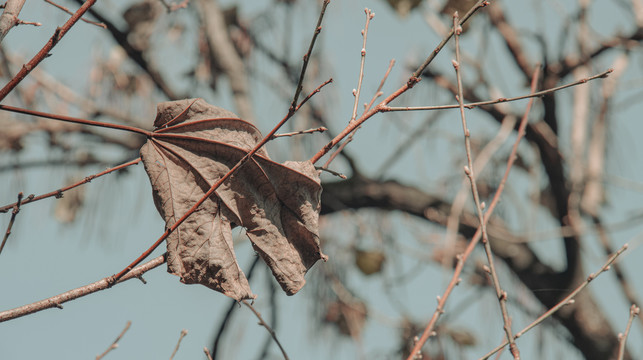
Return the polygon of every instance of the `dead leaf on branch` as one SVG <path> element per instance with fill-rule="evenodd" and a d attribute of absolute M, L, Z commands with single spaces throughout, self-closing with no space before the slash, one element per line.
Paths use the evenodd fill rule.
<path fill-rule="evenodd" d="M 254 298 L 246 278 L 237 262 L 233 247 L 231 228 L 243 225 L 255 249 L 268 265 L 286 293 L 292 295 L 301 289 L 305 283 L 304 275 L 317 260 L 327 258 L 321 251 L 318 233 L 321 187 L 318 172 L 310 162 L 287 162 L 280 164 L 271 160 L 263 147 L 171 234 L 167 239 L 168 271 L 181 277 L 181 281 L 187 284 L 200 283 L 237 300 Z M 156 207 L 166 222 L 166 227 L 170 227 L 182 216 L 223 176 L 263 138 L 257 128 L 228 111 L 208 104 L 201 99 L 184 100 L 159 103 L 154 133 L 141 149 L 141 156 L 152 185 Z"/>

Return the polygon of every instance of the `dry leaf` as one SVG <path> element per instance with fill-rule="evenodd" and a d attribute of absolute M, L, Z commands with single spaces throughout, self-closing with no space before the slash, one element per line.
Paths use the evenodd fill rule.
<path fill-rule="evenodd" d="M 230 228 L 243 225 L 255 249 L 268 265 L 285 292 L 290 295 L 298 292 L 305 283 L 304 274 L 318 260 L 327 258 L 321 253 L 318 233 L 321 187 L 318 172 L 310 162 L 287 162 L 282 165 L 271 160 L 263 147 L 190 216 L 167 239 L 168 271 L 179 276 L 185 284 L 200 283 L 237 300 L 254 298 L 246 278 L 236 261 Z M 262 138 L 257 128 L 228 111 L 208 104 L 202 98 L 159 103 L 154 134 L 141 149 L 141 156 L 152 185 L 156 207 L 166 222 L 166 227 L 170 227 L 182 216 Z"/>

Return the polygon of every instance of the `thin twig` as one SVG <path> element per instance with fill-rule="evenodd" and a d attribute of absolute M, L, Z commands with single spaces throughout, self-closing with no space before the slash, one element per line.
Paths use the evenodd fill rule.
<path fill-rule="evenodd" d="M 93 283 L 53 296 L 49 298 L 13 309 L 0 312 L 0 322 L 7 321 L 43 310 L 55 307 L 62 309 L 62 304 L 69 301 L 106 289 L 113 285 L 111 281 L 113 277 L 107 277 Z M 133 278 L 137 278 L 146 272 L 157 267 L 166 262 L 166 254 L 163 254 L 133 269 L 119 280 L 118 283 L 124 282 Z"/>
<path fill-rule="evenodd" d="M 46 2 L 54 6 L 70 15 L 73 15 L 73 13 L 65 7 L 55 3 L 53 1 L 49 0 L 43 0 Z M 83 17 L 79 19 L 87 23 L 100 27 L 104 29 L 107 29 L 107 27 L 104 23 L 100 23 L 89 20 Z"/>
<path fill-rule="evenodd" d="M 328 172 L 330 174 L 338 177 L 345 180 L 346 178 L 347 180 L 347 176 L 343 174 L 327 168 L 323 167 L 317 167 L 316 165 L 315 169 L 322 171 Z"/>
<path fill-rule="evenodd" d="M 625 332 L 619 335 L 619 350 L 617 360 L 623 360 L 625 352 L 625 348 L 626 342 L 634 317 L 639 316 L 640 308 L 634 304 L 632 304 L 630 309 L 630 313 L 628 321 Z"/>
<path fill-rule="evenodd" d="M 204 347 L 203 350 L 208 360 L 213 360 L 213 359 L 207 347 Z"/>
<path fill-rule="evenodd" d="M 355 121 L 357 114 L 357 110 L 361 91 L 362 83 L 364 75 L 364 70 L 366 50 L 366 46 L 368 30 L 370 22 L 374 18 L 374 13 L 366 7 L 364 11 L 366 16 L 365 26 L 361 33 L 363 37 L 363 46 L 360 52 L 361 56 L 361 60 L 358 81 L 358 85 L 356 90 L 353 90 L 353 94 L 355 98 L 350 122 Z"/>
<path fill-rule="evenodd" d="M 452 27 L 447 35 L 445 35 L 440 43 L 431 53 L 427 58 L 418 68 L 412 75 L 407 84 L 411 87 L 418 82 L 421 75 L 428 66 L 442 49 L 451 38 L 454 34 L 454 30 Z M 486 0 L 479 0 L 464 16 L 460 18 L 459 23 L 460 26 L 464 24 L 473 14 L 481 8 L 489 5 L 490 1 Z"/>
<path fill-rule="evenodd" d="M 87 0 L 62 27 L 56 29 L 53 35 L 38 53 L 26 64 L 20 70 L 0 91 L 0 101 L 4 100 L 7 95 L 44 59 L 49 56 L 50 52 L 53 48 L 65 35 L 71 28 L 96 1 L 97 0 Z"/>
<path fill-rule="evenodd" d="M 274 138 L 283 137 L 289 137 L 297 135 L 313 133 L 318 132 L 324 132 L 328 130 L 327 128 L 322 126 L 317 128 L 298 131 L 295 132 L 283 133 L 273 135 L 273 140 Z"/>
<path fill-rule="evenodd" d="M 180 344 L 182 340 L 188 333 L 189 332 L 185 329 L 183 329 L 180 334 L 180 336 L 175 347 L 173 352 L 170 357 L 169 360 L 172 360 L 176 354 L 180 346 Z"/>
<path fill-rule="evenodd" d="M 571 293 L 561 301 L 530 324 L 514 336 L 514 340 L 517 339 L 541 323 L 550 316 L 564 306 L 574 302 L 574 297 L 587 286 L 592 281 L 602 273 L 610 269 L 610 265 L 628 248 L 628 244 L 624 244 L 616 253 L 612 255 L 602 267 L 595 273 L 589 275 L 586 280 L 582 283 Z M 509 343 L 505 340 L 503 344 L 500 345 L 479 359 L 480 360 L 485 360 L 503 348 Z"/>
<path fill-rule="evenodd" d="M 111 351 L 117 348 L 118 348 L 118 343 L 130 327 L 131 325 L 131 321 L 128 321 L 122 331 L 107 349 L 101 354 L 96 356 L 96 360 L 100 360 L 101 359 Z"/>
<path fill-rule="evenodd" d="M 289 358 L 287 354 L 279 341 L 276 336 L 276 334 L 272 328 L 264 321 L 260 314 L 248 301 L 244 300 L 241 302 L 248 307 L 255 315 L 259 320 L 259 325 L 260 325 L 267 329 L 273 339 L 280 349 L 285 360 L 288 360 Z"/>
<path fill-rule="evenodd" d="M 2 110 L 30 115 L 66 122 L 107 128 L 141 134 L 151 138 L 152 132 L 135 127 L 126 125 L 108 123 L 61 115 L 20 108 L 6 105 L 0 105 L 0 110 Z"/>
<path fill-rule="evenodd" d="M 613 267 L 614 273 L 619 284 L 622 288 L 623 294 L 628 301 L 633 304 L 640 303 L 636 293 L 635 288 L 629 280 L 623 268 L 622 269 L 620 264 L 614 264 Z M 608 235 L 608 229 L 604 226 L 599 216 L 591 216 L 592 220 L 600 243 L 606 255 L 613 253 L 612 244 L 611 240 Z M 643 326 L 643 320 L 639 316 L 639 320 Z"/>
<path fill-rule="evenodd" d="M 367 120 L 376 114 L 382 111 L 388 104 L 413 87 L 420 81 L 420 75 L 436 56 L 453 34 L 453 31 L 444 37 L 442 41 L 438 46 L 428 57 L 424 62 L 399 89 L 393 92 L 375 107 L 363 113 L 359 118 L 352 122 L 334 138 L 314 155 L 310 160 L 314 164 L 327 153 Z M 490 3 L 484 0 L 479 0 L 463 18 L 460 24 L 464 23 L 474 12 Z"/>
<path fill-rule="evenodd" d="M 365 110 L 363 111 L 369 111 L 372 106 L 377 99 L 378 98 L 383 95 L 382 89 L 395 63 L 395 59 L 391 59 L 393 60 L 390 60 L 389 65 L 377 89 L 370 102 L 365 106 Z"/>
<path fill-rule="evenodd" d="M 455 253 L 455 244 L 461 217 L 468 199 L 468 179 L 462 179 L 461 185 L 451 205 L 446 223 L 446 233 L 444 242 L 445 254 L 442 263 L 447 269 L 452 267 Z M 488 142 L 478 154 L 474 162 L 474 167 L 480 175 L 488 163 L 499 148 L 503 145 L 510 134 L 513 133 L 517 120 L 512 116 L 507 116 L 505 120 L 503 121 L 499 130 L 492 140 Z"/>
<path fill-rule="evenodd" d="M 231 321 L 235 309 L 239 307 L 238 302 L 233 300 L 230 304 L 218 327 L 216 334 L 214 337 L 212 354 L 211 357 L 216 359 L 218 353 L 220 340 L 221 340 L 223 336 L 226 329 L 227 324 Z M 260 257 L 256 256 L 246 274 L 246 277 L 249 283 L 259 263 Z"/>
<path fill-rule="evenodd" d="M 298 82 L 294 96 L 289 109 L 289 114 L 294 113 L 296 110 L 298 100 L 301 93 L 303 89 L 303 82 L 304 78 L 311 55 L 317 38 L 322 29 L 322 21 L 325 14 L 326 9 L 330 2 L 330 0 L 324 0 L 313 35 L 310 42 L 308 50 L 303 57 L 303 63 Z"/>
<path fill-rule="evenodd" d="M 92 180 L 115 171 L 120 170 L 129 166 L 137 164 L 141 161 L 141 157 L 119 165 L 105 170 L 96 174 L 92 175 L 86 177 L 82 180 L 59 189 L 43 194 L 38 196 L 30 195 L 22 202 L 23 205 L 47 198 L 51 197 L 55 197 L 59 198 L 63 196 L 63 193 L 69 190 L 84 184 L 88 183 Z M 18 203 L 13 203 L 0 207 L 0 213 L 6 212 L 10 209 L 14 208 Z"/>
<path fill-rule="evenodd" d="M 429 337 L 435 333 L 434 329 L 439 318 L 444 312 L 445 305 L 450 295 L 454 289 L 461 281 L 460 275 L 468 258 L 478 243 L 481 237 L 481 229 L 479 227 L 463 253 L 456 256 L 457 262 L 454 272 L 450 281 L 442 296 L 438 296 L 438 305 L 432 316 L 421 337 L 416 343 L 407 360 L 412 360 L 414 355 L 418 353 Z M 493 213 L 503 191 L 511 169 L 517 157 L 518 146 L 525 134 L 529 112 L 533 101 L 533 97 L 529 102 L 520 123 L 516 138 L 507 161 L 505 172 L 498 186 L 493 198 L 484 215 L 484 222 L 486 223 Z"/>
<path fill-rule="evenodd" d="M 42 26 L 42 24 L 38 22 L 29 21 L 21 20 L 18 19 L 16 24 L 19 25 L 30 25 L 38 27 L 38 26 Z"/>
<path fill-rule="evenodd" d="M 146 258 L 150 254 L 174 231 L 193 213 L 226 181 L 240 168 L 261 148 L 269 141 L 271 140 L 273 136 L 295 113 L 299 109 L 314 95 L 320 91 L 323 87 L 333 81 L 330 79 L 320 85 L 303 100 L 294 110 L 289 109 L 288 113 L 255 147 L 236 163 L 227 173 L 211 186 L 209 190 L 180 218 L 169 228 L 162 234 L 160 238 L 145 251 L 129 265 L 111 278 L 111 282 L 114 283 Z"/>
<path fill-rule="evenodd" d="M 357 127 L 352 131 L 348 137 L 329 157 L 329 158 L 323 166 L 322 169 L 327 169 L 334 160 L 353 139 L 357 131 L 361 127 Z M 376 92 L 370 102 L 370 103 L 365 106 L 365 112 L 368 112 L 377 98 L 383 94 L 381 91 L 389 74 L 394 64 L 395 60 L 391 60 L 387 69 L 380 83 Z M 354 122 L 354 119 L 350 120 Z"/>
<path fill-rule="evenodd" d="M 23 193 L 21 191 L 18 195 L 18 199 L 16 203 L 13 207 L 11 218 L 1 244 L 0 245 L 0 254 L 1 254 L 4 247 L 9 236 L 10 236 L 12 227 L 15 221 L 15 219 L 20 210 L 20 205 L 21 207 L 23 197 Z"/>
<path fill-rule="evenodd" d="M 470 141 L 470 132 L 468 128 L 465 114 L 463 98 L 462 71 L 460 65 L 461 61 L 459 40 L 462 29 L 459 24 L 457 10 L 453 17 L 453 23 L 455 38 L 455 46 L 456 58 L 453 64 L 457 79 L 458 99 L 464 135 L 464 140 L 467 159 L 468 164 L 464 170 L 469 180 L 482 235 L 482 243 L 484 247 L 488 262 L 489 270 L 500 306 L 504 325 L 503 327 L 507 338 L 510 344 L 510 351 L 515 360 L 520 360 L 520 353 L 518 348 L 513 340 L 513 336 L 511 328 L 511 320 L 508 313 L 506 305 L 507 299 L 507 293 L 501 287 L 495 266 L 493 255 L 486 228 L 486 223 L 484 220 L 483 207 L 477 187 Z M 532 89 L 537 85 L 539 70 L 536 70 L 532 79 Z"/>
<path fill-rule="evenodd" d="M 613 70 L 611 68 L 605 71 L 587 78 L 581 79 L 571 83 L 526 95 L 509 98 L 500 98 L 495 100 L 491 100 L 464 104 L 465 108 L 470 109 L 482 106 L 508 102 L 543 96 L 566 88 L 575 86 L 589 82 L 589 81 L 601 78 L 606 78 Z M 407 111 L 436 110 L 451 109 L 455 109 L 461 106 L 458 104 L 451 104 L 447 105 L 406 107 L 397 107 L 383 106 L 380 112 Z"/>

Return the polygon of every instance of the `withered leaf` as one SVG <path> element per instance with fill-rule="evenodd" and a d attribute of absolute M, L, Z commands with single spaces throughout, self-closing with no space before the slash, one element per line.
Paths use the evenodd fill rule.
<path fill-rule="evenodd" d="M 320 250 L 318 231 L 321 188 L 319 176 L 311 162 L 287 162 L 282 165 L 271 160 L 263 147 L 191 215 L 167 239 L 168 271 L 181 277 L 181 281 L 187 284 L 200 283 L 237 300 L 254 298 L 246 277 L 238 265 L 233 247 L 231 227 L 243 226 L 254 248 L 268 265 L 285 292 L 290 295 L 300 290 L 305 283 L 304 275 L 317 260 L 327 258 Z M 201 99 L 184 100 L 160 103 L 154 124 L 155 130 L 141 150 L 141 156 L 152 185 L 156 207 L 166 222 L 166 227 L 170 227 L 182 216 L 262 138 L 257 128 L 228 111 L 208 104 Z"/>

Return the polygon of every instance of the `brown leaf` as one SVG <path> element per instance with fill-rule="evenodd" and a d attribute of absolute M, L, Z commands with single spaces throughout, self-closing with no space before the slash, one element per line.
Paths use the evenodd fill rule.
<path fill-rule="evenodd" d="M 246 278 L 236 261 L 231 233 L 231 227 L 243 226 L 255 249 L 268 265 L 285 292 L 291 296 L 305 284 L 304 274 L 318 260 L 327 258 L 321 253 L 318 233 L 321 187 L 317 171 L 310 162 L 287 162 L 282 165 L 271 160 L 263 147 L 172 233 L 167 239 L 168 271 L 181 277 L 181 281 L 188 284 L 200 283 L 237 300 L 254 298 Z M 206 104 L 201 98 L 159 103 L 154 134 L 141 149 L 141 156 L 152 185 L 156 207 L 166 222 L 166 227 L 170 227 L 248 152 L 263 138 L 257 128 L 228 111 Z"/>

